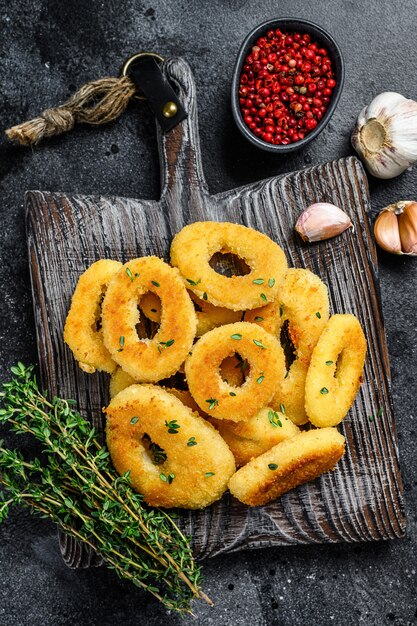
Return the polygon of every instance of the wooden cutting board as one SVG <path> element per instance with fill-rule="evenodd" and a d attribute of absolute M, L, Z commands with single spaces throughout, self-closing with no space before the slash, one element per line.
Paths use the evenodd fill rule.
<path fill-rule="evenodd" d="M 180 524 L 192 538 L 196 555 L 202 558 L 243 549 L 286 544 L 371 541 L 404 536 L 405 524 L 397 440 L 390 393 L 390 370 L 379 297 L 376 254 L 367 217 L 370 207 L 366 177 L 358 160 L 352 157 L 252 184 L 213 196 L 209 194 L 202 170 L 197 121 L 195 86 L 189 66 L 182 59 L 168 59 L 164 65 L 164 72 L 176 88 L 189 117 L 166 135 L 158 134 L 162 183 L 161 199 L 156 201 L 112 197 L 70 196 L 66 194 L 35 191 L 27 193 L 27 230 L 42 386 L 52 394 L 78 399 L 80 409 L 102 433 L 104 423 L 102 409 L 108 402 L 108 376 L 103 374 L 87 375 L 80 370 L 62 338 L 64 322 L 78 277 L 92 263 L 101 258 L 111 258 L 124 262 L 138 256 L 155 254 L 168 260 L 170 243 L 174 234 L 187 224 L 199 220 L 231 221 L 258 229 L 273 238 L 286 252 L 290 266 L 310 268 L 328 285 L 332 312 L 354 313 L 360 320 L 369 344 L 363 385 L 353 407 L 340 427 L 347 440 L 347 452 L 335 471 L 295 490 L 266 507 L 248 508 L 226 494 L 221 501 L 200 512 L 180 511 Z M 292 228 L 302 208 L 316 201 L 326 201 L 338 205 L 350 215 L 356 227 L 337 238 L 311 245 L 303 244 Z M 98 564 L 100 559 L 73 539 L 60 535 L 60 545 L 66 564 L 75 567 Z"/>

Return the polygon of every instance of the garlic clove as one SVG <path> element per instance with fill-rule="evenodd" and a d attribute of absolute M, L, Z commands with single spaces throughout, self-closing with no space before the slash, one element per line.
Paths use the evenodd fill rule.
<path fill-rule="evenodd" d="M 401 242 L 402 251 L 406 254 L 417 256 L 417 202 L 408 202 L 404 208 L 403 212 L 398 215 L 398 222 L 399 234 Z"/>
<path fill-rule="evenodd" d="M 399 231 L 398 219 L 394 209 L 387 207 L 379 215 L 374 225 L 374 235 L 378 245 L 386 251 L 395 254 L 402 254 L 401 241 Z"/>
<path fill-rule="evenodd" d="M 338 207 L 329 203 L 319 202 L 311 205 L 301 213 L 295 225 L 295 229 L 304 241 L 313 242 L 324 240 L 336 236 L 340 234 L 349 228 L 353 228 L 353 225 L 348 215 Z"/>
<path fill-rule="evenodd" d="M 389 179 L 399 175 L 412 165 L 417 159 L 417 102 L 407 98 L 395 92 L 384 92 L 375 97 L 370 104 L 360 112 L 351 138 L 352 144 L 364 162 L 370 173 L 379 178 Z"/>

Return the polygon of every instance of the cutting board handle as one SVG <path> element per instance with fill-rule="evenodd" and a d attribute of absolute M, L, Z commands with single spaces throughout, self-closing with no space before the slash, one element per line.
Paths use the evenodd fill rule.
<path fill-rule="evenodd" d="M 198 127 L 196 87 L 193 75 L 189 65 L 182 58 L 168 58 L 163 65 L 163 72 L 174 88 L 188 115 L 186 119 L 164 135 L 158 127 L 158 141 L 161 175 L 161 198 L 169 196 L 169 204 L 174 205 L 182 200 L 184 194 L 196 201 L 209 194 L 203 171 L 202 165 Z"/>

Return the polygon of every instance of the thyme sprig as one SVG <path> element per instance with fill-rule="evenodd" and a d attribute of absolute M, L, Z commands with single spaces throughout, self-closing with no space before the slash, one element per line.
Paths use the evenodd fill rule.
<path fill-rule="evenodd" d="M 20 451 L 9 449 L 0 440 L 0 484 L 4 492 L 0 492 L 0 522 L 6 518 L 11 505 L 21 504 L 58 524 L 68 533 L 93 548 L 118 575 L 152 594 L 169 609 L 184 613 L 191 613 L 191 600 L 196 597 L 212 603 L 201 590 L 201 571 L 194 561 L 189 542 L 166 511 L 147 507 L 143 502 L 143 497 L 132 490 L 129 473 L 118 476 L 110 463 L 109 452 L 98 442 L 96 430 L 72 406 L 73 402 L 55 397 L 51 400 L 39 391 L 32 367 L 26 367 L 20 363 L 11 369 L 14 376 L 11 382 L 4 384 L 0 393 L 0 424 L 8 424 L 16 434 L 32 434 L 43 446 L 43 456 L 27 461 Z"/>

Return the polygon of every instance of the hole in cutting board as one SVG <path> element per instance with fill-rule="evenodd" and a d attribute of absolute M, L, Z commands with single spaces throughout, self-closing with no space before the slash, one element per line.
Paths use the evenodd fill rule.
<path fill-rule="evenodd" d="M 159 465 L 163 464 L 166 460 L 167 456 L 166 452 L 157 444 L 152 441 L 149 435 L 145 433 L 142 438 L 142 444 L 144 445 L 146 453 L 149 458 L 154 465 Z"/>
<path fill-rule="evenodd" d="M 228 277 L 237 276 L 243 276 L 250 273 L 251 269 L 245 261 L 235 254 L 226 252 L 216 252 L 209 261 L 209 265 L 218 273 Z"/>
<path fill-rule="evenodd" d="M 285 320 L 281 327 L 280 336 L 280 342 L 284 352 L 285 360 L 285 364 L 287 372 L 296 358 L 296 351 L 290 329 L 289 320 Z"/>
<path fill-rule="evenodd" d="M 241 387 L 245 382 L 248 376 L 250 369 L 248 361 L 244 359 L 237 353 L 233 355 L 225 358 L 220 365 L 219 370 L 221 378 L 232 387 Z"/>

